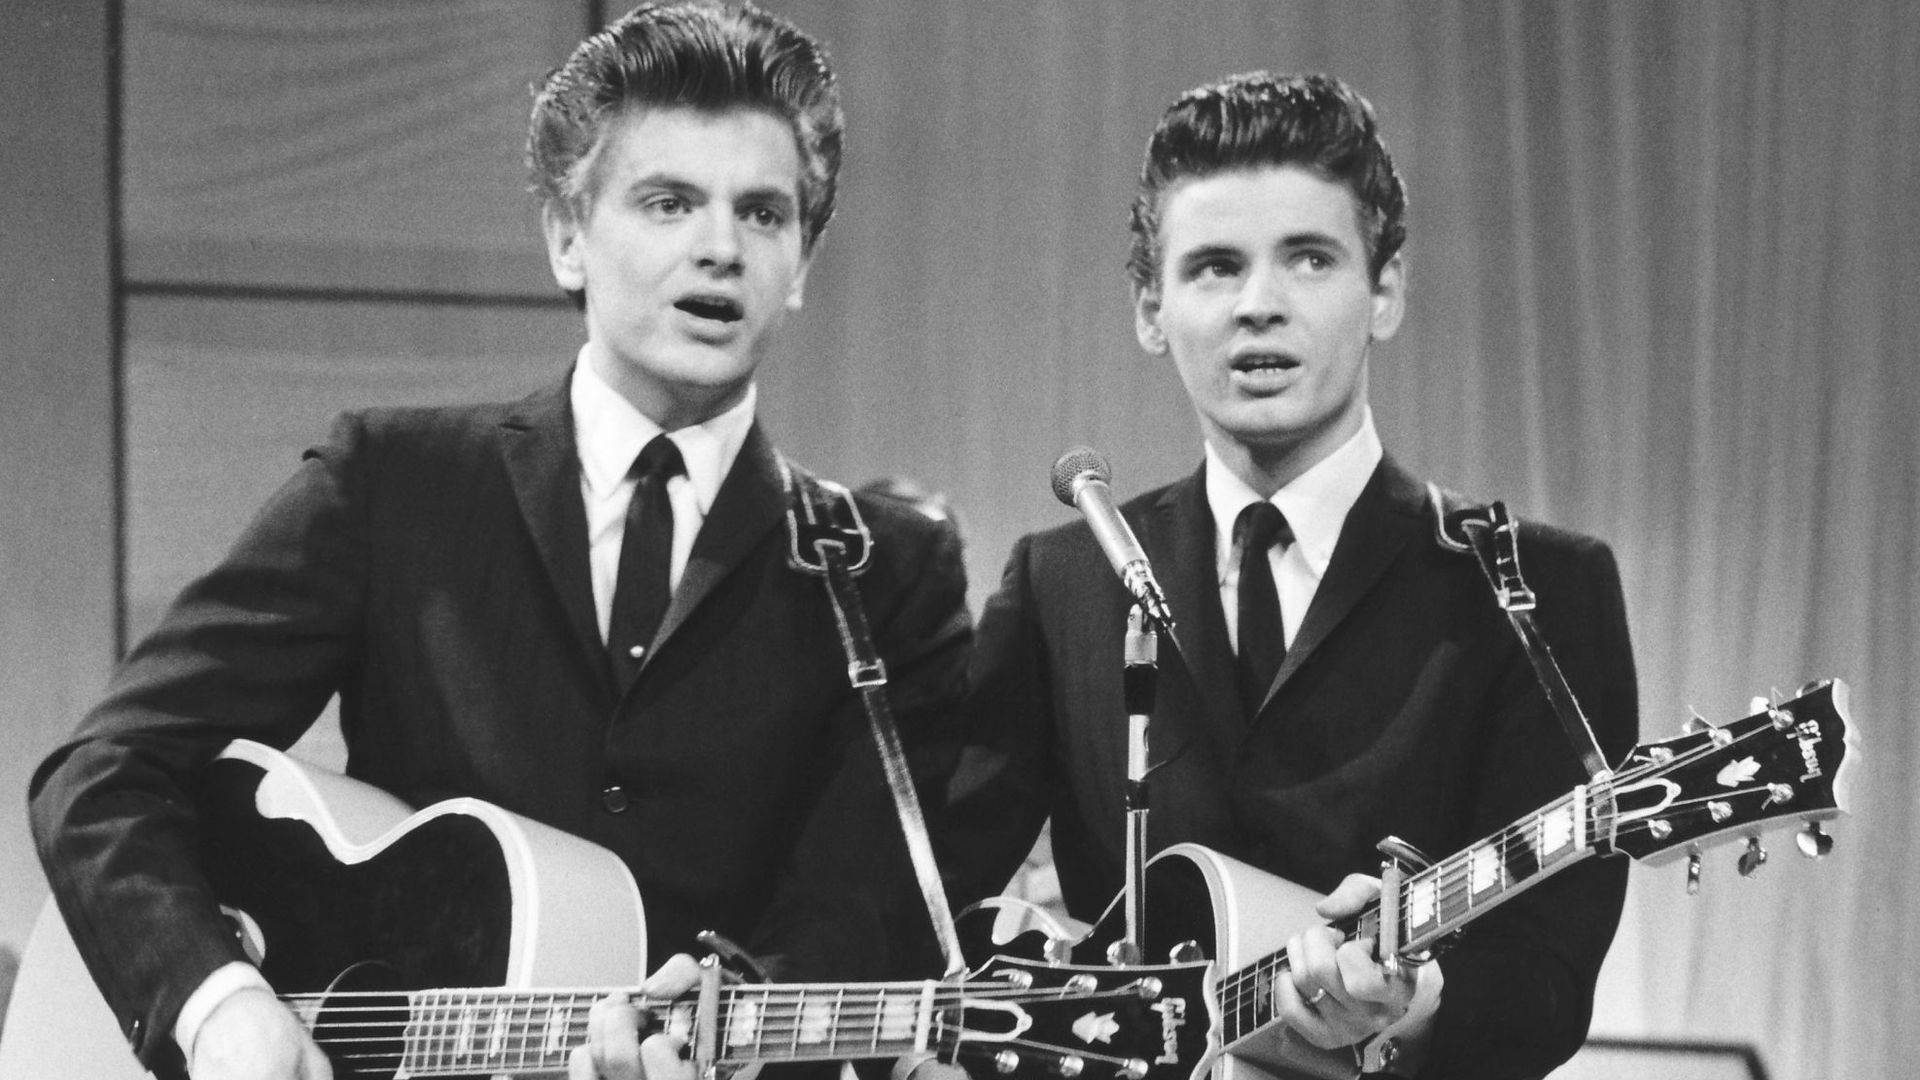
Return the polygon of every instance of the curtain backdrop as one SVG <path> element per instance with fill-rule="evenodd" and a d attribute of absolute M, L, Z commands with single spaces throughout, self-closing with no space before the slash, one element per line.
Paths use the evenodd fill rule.
<path fill-rule="evenodd" d="M 1740 879 L 1730 849 L 1711 852 L 1702 894 L 1687 898 L 1680 869 L 1636 870 L 1628 914 L 1604 978 L 1596 1032 L 1751 1041 L 1782 1080 L 1901 1075 L 1920 999 L 1920 744 L 1901 703 L 1920 692 L 1916 289 L 1920 287 L 1920 9 L 1910 3 L 1296 2 L 769 0 L 829 43 L 844 80 L 851 133 L 840 215 L 820 248 L 805 309 L 764 374 L 762 402 L 776 437 L 803 461 L 847 481 L 906 474 L 949 494 L 965 525 L 977 608 L 1016 535 L 1070 517 L 1045 491 L 1050 462 L 1076 442 L 1107 451 L 1123 495 L 1187 472 L 1199 461 L 1198 433 L 1172 371 L 1137 350 L 1123 278 L 1126 211 L 1144 137 L 1171 96 L 1200 82 L 1254 67 L 1338 72 L 1374 101 L 1411 190 L 1410 318 L 1375 359 L 1373 397 L 1388 451 L 1433 480 L 1611 540 L 1623 564 L 1647 737 L 1674 732 L 1691 707 L 1715 721 L 1746 715 L 1749 697 L 1832 674 L 1851 682 L 1859 752 L 1834 856 L 1807 863 L 1782 833 L 1758 876 Z M 129 286 L 144 294 L 128 332 L 132 610 L 136 619 L 229 540 L 232 526 L 347 400 L 490 393 L 556 376 L 578 342 L 565 309 L 527 309 L 547 288 L 530 209 L 512 191 L 526 85 L 579 33 L 591 4 L 486 2 L 323 5 L 282 0 L 125 0 L 125 213 Z M 324 291 L 411 288 L 471 296 L 383 323 Z M 182 481 L 211 459 L 260 474 L 239 484 Z M 301 286 L 298 320 L 244 291 Z M 485 329 L 501 317 L 539 322 L 522 338 Z M 220 424 L 225 392 L 245 405 L 248 424 Z"/>

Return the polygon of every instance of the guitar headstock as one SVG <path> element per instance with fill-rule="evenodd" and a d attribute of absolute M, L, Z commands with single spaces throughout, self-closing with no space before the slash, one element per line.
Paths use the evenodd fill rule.
<path fill-rule="evenodd" d="M 1792 819 L 1805 823 L 1798 845 L 1809 856 L 1824 855 L 1833 842 L 1817 824 L 1844 812 L 1840 775 L 1849 750 L 1846 683 L 1822 679 L 1792 699 L 1720 727 L 1703 725 L 1673 738 L 1636 747 L 1615 774 L 1612 790 L 1617 815 L 1612 847 L 1636 859 L 1659 865 L 1726 839 L 1747 837 L 1748 848 L 1739 861 L 1742 874 L 1750 873 L 1767 858 L 1757 839 L 1760 829 Z M 1697 882 L 1697 859 L 1690 871 L 1690 892 Z"/>
<path fill-rule="evenodd" d="M 1208 1002 L 1210 964 L 1204 962 L 1126 967 L 1045 963 L 998 956 L 968 977 L 958 1018 L 949 1010 L 940 1021 L 939 1040 L 952 1048 L 957 1062 L 975 1077 L 1000 1076 L 1020 1080 L 1185 1080 L 1194 1074 L 1208 1053 L 1213 1020 Z"/>

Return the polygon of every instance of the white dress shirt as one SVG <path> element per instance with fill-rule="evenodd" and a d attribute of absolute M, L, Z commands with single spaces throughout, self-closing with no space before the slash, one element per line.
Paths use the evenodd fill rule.
<path fill-rule="evenodd" d="M 590 566 L 597 619 L 602 641 L 607 639 L 627 511 L 637 482 L 628 474 L 640 450 L 663 430 L 593 372 L 584 350 L 573 371 L 570 392 L 588 533 Z M 676 589 L 687 564 L 694 540 L 754 421 L 757 392 L 752 383 L 740 403 L 708 421 L 666 433 L 682 454 L 687 472 L 668 481 L 668 493 L 675 515 L 669 582 Z"/>
<path fill-rule="evenodd" d="M 1269 500 L 1283 513 L 1293 533 L 1294 543 L 1268 551 L 1280 604 L 1285 642 L 1290 646 L 1325 573 L 1347 515 L 1382 459 L 1383 451 L 1369 407 L 1359 430 L 1336 450 L 1275 493 Z M 1215 525 L 1216 563 L 1222 608 L 1231 645 L 1238 654 L 1238 594 L 1240 554 L 1233 531 L 1241 510 L 1260 499 L 1257 493 L 1229 470 L 1211 443 L 1206 446 L 1205 489 Z"/>

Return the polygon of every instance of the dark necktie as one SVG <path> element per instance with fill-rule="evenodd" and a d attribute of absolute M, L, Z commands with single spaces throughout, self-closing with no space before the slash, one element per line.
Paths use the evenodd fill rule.
<path fill-rule="evenodd" d="M 619 689 L 623 694 L 636 675 L 645 652 L 660 625 L 670 598 L 670 570 L 674 525 L 667 484 L 672 477 L 685 473 L 684 461 L 676 445 L 663 433 L 652 439 L 637 456 L 629 474 L 637 480 L 626 515 L 608 634 L 608 653 Z"/>
<path fill-rule="evenodd" d="M 1263 701 L 1283 661 L 1286 648 L 1279 600 L 1267 552 L 1277 541 L 1283 548 L 1293 541 L 1292 531 L 1281 511 L 1270 502 L 1260 501 L 1247 506 L 1236 520 L 1235 533 L 1240 552 L 1237 600 L 1238 614 L 1238 673 L 1240 694 L 1246 716 L 1251 720 Z"/>

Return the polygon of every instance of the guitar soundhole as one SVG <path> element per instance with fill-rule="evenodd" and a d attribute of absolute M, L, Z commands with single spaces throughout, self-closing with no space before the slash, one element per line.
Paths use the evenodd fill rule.
<path fill-rule="evenodd" d="M 337 1080 L 392 1080 L 402 1063 L 407 1008 L 397 971 L 381 963 L 359 963 L 341 974 L 329 990 L 312 1025 L 314 1039 L 328 1055 Z"/>

